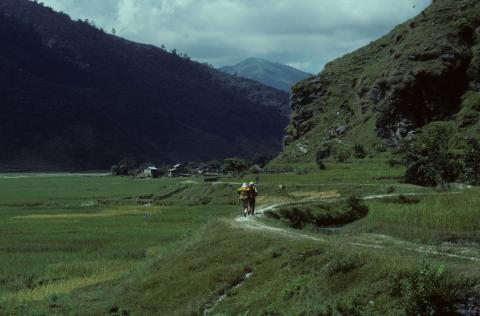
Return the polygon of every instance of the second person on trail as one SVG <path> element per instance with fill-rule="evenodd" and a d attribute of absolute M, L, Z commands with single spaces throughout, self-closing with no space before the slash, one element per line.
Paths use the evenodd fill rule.
<path fill-rule="evenodd" d="M 245 183 L 243 183 L 243 184 L 238 190 L 239 197 L 238 198 L 239 204 L 240 202 L 243 207 L 243 212 L 245 218 L 249 213 L 250 208 L 249 191 L 250 190 L 249 186 Z"/>
<path fill-rule="evenodd" d="M 253 182 L 250 182 L 249 185 L 248 195 L 249 199 L 249 214 L 254 216 L 255 212 L 256 198 L 258 194 L 257 188 Z"/>

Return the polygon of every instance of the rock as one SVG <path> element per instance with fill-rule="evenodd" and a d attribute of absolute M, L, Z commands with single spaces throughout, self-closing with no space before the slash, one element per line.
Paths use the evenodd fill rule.
<path fill-rule="evenodd" d="M 480 300 L 479 298 L 471 297 L 466 297 L 461 300 L 457 306 L 457 312 L 459 315 L 470 316 L 480 316 Z"/>
<path fill-rule="evenodd" d="M 388 82 L 382 79 L 383 80 L 377 80 L 374 84 L 370 90 L 370 100 L 371 100 L 376 104 L 377 104 L 382 100 L 384 99 L 386 95 L 386 91 L 388 90 Z"/>
<path fill-rule="evenodd" d="M 404 139 L 409 141 L 414 139 L 416 135 L 416 131 L 414 130 L 410 131 L 409 131 L 407 135 L 404 138 Z"/>
<path fill-rule="evenodd" d="M 405 119 L 402 119 L 401 121 L 397 123 L 397 126 L 395 134 L 398 139 L 402 139 L 406 137 L 410 132 L 415 130 L 415 125 L 409 121 Z"/>
<path fill-rule="evenodd" d="M 338 126 L 335 130 L 335 131 L 337 135 L 341 135 L 345 133 L 350 127 L 347 125 L 342 125 Z"/>
<path fill-rule="evenodd" d="M 434 59 L 438 58 L 438 53 L 431 51 L 427 51 L 425 52 L 421 52 L 413 54 L 410 54 L 407 58 L 412 61 L 425 61 Z"/>
<path fill-rule="evenodd" d="M 298 145 L 297 143 L 297 147 L 300 152 L 304 154 L 307 154 L 308 152 L 308 146 L 304 144 L 299 143 Z"/>
<path fill-rule="evenodd" d="M 396 138 L 395 137 L 392 137 L 388 138 L 383 140 L 383 141 L 385 145 L 385 146 L 390 147 L 398 147 L 399 144 Z"/>
<path fill-rule="evenodd" d="M 262 168 L 257 164 L 250 167 L 250 172 L 254 174 L 258 174 L 263 172 L 263 168 Z"/>
<path fill-rule="evenodd" d="M 283 145 L 284 147 L 290 145 L 294 140 L 292 136 L 290 135 L 288 135 L 284 137 L 283 141 Z"/>
<path fill-rule="evenodd" d="M 370 99 L 376 104 L 378 104 L 385 96 L 385 92 L 378 87 L 379 86 L 374 86 L 370 92 Z"/>
<path fill-rule="evenodd" d="M 383 142 L 385 146 L 390 147 L 397 147 L 398 145 L 398 141 L 395 135 L 391 129 L 384 127 L 377 127 L 376 132 L 377 136 L 383 139 Z"/>
<path fill-rule="evenodd" d="M 447 54 L 443 54 L 439 57 L 444 61 L 453 61 L 457 58 L 456 57 L 454 54 L 446 53 Z"/>

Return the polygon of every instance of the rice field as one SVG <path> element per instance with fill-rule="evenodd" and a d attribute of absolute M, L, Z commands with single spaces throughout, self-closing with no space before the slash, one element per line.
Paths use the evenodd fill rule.
<path fill-rule="evenodd" d="M 298 271 L 310 271 L 321 280 L 324 276 L 297 262 L 298 254 L 304 252 L 327 264 L 331 257 L 330 250 L 321 255 L 311 251 L 311 241 L 287 240 L 265 233 L 252 235 L 241 229 L 230 230 L 229 221 L 241 212 L 236 203 L 236 189 L 239 183 L 253 181 L 257 176 L 249 175 L 242 178 L 226 177 L 218 183 L 205 183 L 199 178 L 137 180 L 126 177 L 114 177 L 103 175 L 0 174 L 0 314 L 30 314 L 38 309 L 39 313 L 68 314 L 78 308 L 103 314 L 118 309 L 112 301 L 119 294 L 119 302 L 134 311 L 161 310 L 168 305 L 169 311 L 189 310 L 193 313 L 227 284 L 234 284 L 250 267 L 258 267 L 251 281 L 276 303 L 272 308 L 289 305 L 266 293 L 269 288 L 297 282 L 288 270 L 282 270 L 282 277 L 277 280 L 270 270 L 283 268 L 286 263 L 279 256 L 284 252 Z M 372 159 L 341 165 L 334 165 L 325 171 L 260 175 L 258 206 L 279 203 L 310 203 L 317 200 L 342 199 L 354 195 L 359 197 L 418 193 L 418 203 L 407 204 L 396 198 L 377 198 L 365 201 L 369 208 L 368 217 L 322 237 L 332 241 L 331 251 L 350 253 L 353 249 L 338 249 L 337 245 L 345 245 L 352 235 L 359 237 L 366 233 L 373 238 L 382 234 L 406 240 L 432 243 L 455 242 L 472 243 L 479 242 L 480 223 L 478 219 L 480 196 L 478 188 L 462 189 L 460 194 L 432 195 L 433 189 L 399 183 L 396 179 L 402 171 Z M 177 288 L 187 297 L 196 297 L 184 307 L 177 306 L 180 298 L 171 293 L 171 288 Z M 224 300 L 233 307 L 218 308 L 227 312 L 244 310 L 230 296 Z M 367 289 L 371 282 L 377 282 L 381 276 L 374 280 L 365 275 L 355 275 Z M 251 306 L 261 307 L 255 296 L 245 292 Z M 345 275 L 344 288 L 350 288 L 353 296 L 356 290 L 349 282 L 349 276 Z M 401 264 L 410 267 L 419 258 L 413 257 Z M 102 303 L 90 309 L 89 299 Z M 144 296 L 150 289 L 159 296 Z M 313 287 L 306 293 L 315 298 Z M 322 292 L 327 295 L 330 290 L 327 285 Z M 393 255 L 384 258 L 379 254 L 379 263 Z M 299 295 L 297 308 L 303 305 Z M 142 306 L 135 306 L 136 301 L 144 302 Z M 374 271 L 376 263 L 368 261 Z M 383 280 L 375 286 L 383 287 Z M 159 297 L 169 304 L 161 304 Z"/>
<path fill-rule="evenodd" d="M 470 188 L 459 194 L 447 194 L 423 196 L 418 196 L 418 203 L 402 203 L 395 199 L 380 199 L 368 201 L 368 205 L 370 209 L 368 217 L 359 224 L 365 230 L 389 233 L 395 233 L 402 237 L 407 238 L 430 239 L 444 241 L 464 240 L 466 242 L 480 241 L 480 190 L 477 188 Z"/>

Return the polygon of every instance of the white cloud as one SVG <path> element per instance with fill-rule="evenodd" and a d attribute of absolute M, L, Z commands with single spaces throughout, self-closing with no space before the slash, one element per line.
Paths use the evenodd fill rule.
<path fill-rule="evenodd" d="M 107 30 L 115 27 L 119 35 L 132 40 L 160 45 L 164 44 L 169 48 L 176 48 L 196 59 L 219 66 L 235 63 L 248 57 L 261 57 L 296 66 L 311 72 L 318 72 L 330 60 L 365 44 L 390 30 L 396 25 L 417 14 L 431 1 L 429 0 L 248 0 L 43 0 L 45 4 L 69 14 L 74 18 L 88 18 L 95 21 L 97 25 Z"/>

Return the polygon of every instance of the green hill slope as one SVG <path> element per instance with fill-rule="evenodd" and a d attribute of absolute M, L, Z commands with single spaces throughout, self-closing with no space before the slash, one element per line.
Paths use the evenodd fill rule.
<path fill-rule="evenodd" d="M 284 152 L 276 161 L 282 162 L 312 161 L 316 151 L 320 143 L 338 138 L 353 143 L 359 143 L 371 148 L 377 144 L 395 147 L 404 139 L 412 136 L 416 129 L 434 120 L 455 120 L 462 131 L 477 131 L 480 105 L 480 3 L 476 1 L 438 0 L 418 16 L 397 27 L 385 36 L 354 52 L 346 55 L 328 64 L 323 72 L 294 86 L 291 102 L 293 113 L 287 132 Z"/>

